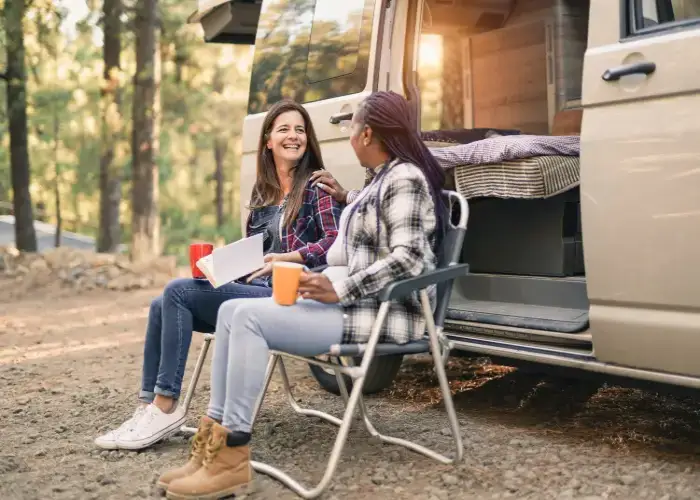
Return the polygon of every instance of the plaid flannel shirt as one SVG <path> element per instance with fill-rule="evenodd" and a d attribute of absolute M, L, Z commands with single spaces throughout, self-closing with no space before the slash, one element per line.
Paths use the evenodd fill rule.
<path fill-rule="evenodd" d="M 344 343 L 366 343 L 380 306 L 377 296 L 382 289 L 393 282 L 418 275 L 436 267 L 436 257 L 433 251 L 436 222 L 434 206 L 429 187 L 424 175 L 415 165 L 395 161 L 386 167 L 388 171 L 379 176 L 362 191 L 346 235 L 348 259 L 348 278 L 334 283 L 334 288 L 344 309 Z M 422 338 L 425 331 L 425 321 L 422 314 L 418 293 L 414 292 L 410 296 L 392 303 L 379 342 L 401 344 Z M 435 293 L 434 288 L 428 291 L 434 304 Z"/>
<path fill-rule="evenodd" d="M 303 201 L 298 214 L 291 227 L 283 226 L 281 234 L 283 253 L 299 251 L 307 267 L 312 268 L 326 264 L 326 253 L 337 237 L 338 227 L 342 206 L 329 194 L 317 187 L 313 187 L 310 180 L 305 189 Z M 249 215 L 246 234 L 251 234 L 251 219 Z"/>

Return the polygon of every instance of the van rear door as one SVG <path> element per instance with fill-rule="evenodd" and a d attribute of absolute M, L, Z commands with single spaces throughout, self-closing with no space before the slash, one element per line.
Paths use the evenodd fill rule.
<path fill-rule="evenodd" d="M 700 45 L 700 0 L 591 0 L 589 44 L 585 58 L 583 90 L 581 201 L 587 287 L 591 305 L 590 322 L 596 356 L 603 361 L 656 370 L 700 376 L 697 354 L 700 344 L 700 266 L 697 261 L 700 244 Z"/>
<path fill-rule="evenodd" d="M 260 15 L 262 0 L 199 0 L 197 11 L 188 17 L 188 22 L 201 24 L 206 42 L 215 43 L 226 43 L 250 45 L 254 45 Z"/>

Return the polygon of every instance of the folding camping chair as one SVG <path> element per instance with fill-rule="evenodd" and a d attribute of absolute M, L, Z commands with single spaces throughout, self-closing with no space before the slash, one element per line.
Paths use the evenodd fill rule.
<path fill-rule="evenodd" d="M 443 333 L 443 325 L 451 293 L 452 284 L 455 279 L 468 273 L 468 264 L 458 264 L 468 219 L 468 206 L 465 198 L 455 192 L 444 191 L 444 195 L 454 216 L 454 209 L 458 209 L 458 221 L 455 226 L 451 221 L 438 255 L 438 265 L 437 270 L 391 284 L 380 293 L 379 298 L 381 305 L 367 344 L 346 344 L 330 346 L 328 354 L 331 358 L 349 359 L 348 366 L 276 351 L 271 352 L 263 390 L 257 402 L 254 416 L 258 415 L 275 368 L 279 369 L 290 405 L 298 414 L 319 417 L 340 427 L 324 474 L 320 482 L 312 488 L 306 488 L 279 469 L 261 462 L 252 462 L 252 467 L 257 471 L 275 478 L 304 498 L 315 498 L 322 494 L 329 484 L 335 471 L 358 405 L 366 428 L 371 435 L 389 443 L 403 446 L 445 464 L 452 464 L 462 459 L 463 447 L 458 421 L 445 371 L 445 365 L 452 344 Z M 362 394 L 366 374 L 374 356 L 397 354 L 417 354 L 431 352 L 438 378 L 455 446 L 455 455 L 450 458 L 411 441 L 381 434 L 370 421 Z M 334 370 L 346 407 L 342 420 L 322 411 L 300 407 L 294 399 L 283 360 L 285 356 Z M 392 301 L 417 291 L 419 293 L 428 333 L 426 339 L 402 345 L 377 343 Z M 429 285 L 437 285 L 437 300 L 436 311 L 432 312 L 427 289 Z M 354 383 L 349 395 L 343 374 L 349 376 Z M 362 363 L 357 367 L 351 359 L 362 355 Z"/>

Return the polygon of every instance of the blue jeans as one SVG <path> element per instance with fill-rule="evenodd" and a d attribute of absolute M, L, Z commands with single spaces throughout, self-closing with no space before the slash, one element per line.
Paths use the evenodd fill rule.
<path fill-rule="evenodd" d="M 172 280 L 165 288 L 163 294 L 152 301 L 149 313 L 144 350 L 144 358 L 141 391 L 138 397 L 145 402 L 152 402 L 156 394 L 175 398 L 179 397 L 193 331 L 204 333 L 214 333 L 219 307 L 227 300 L 238 298 L 259 298 L 272 296 L 270 287 L 230 283 L 216 289 L 206 280 L 188 278 Z"/>
<path fill-rule="evenodd" d="M 303 356 L 311 356 L 327 353 L 331 345 L 341 343 L 343 335 L 343 308 L 338 304 L 326 304 L 310 300 L 300 300 L 293 306 L 280 306 L 271 299 L 231 300 L 222 305 L 218 317 L 211 373 L 211 394 L 207 415 L 218 420 L 229 430 L 251 433 L 254 407 L 263 387 L 270 349 Z"/>

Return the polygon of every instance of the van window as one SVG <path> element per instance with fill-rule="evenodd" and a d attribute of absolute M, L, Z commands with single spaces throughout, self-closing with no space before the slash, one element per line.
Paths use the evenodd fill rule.
<path fill-rule="evenodd" d="M 307 81 L 312 83 L 353 73 L 357 65 L 359 54 L 359 44 L 364 0 L 316 0 L 316 4 L 309 48 L 307 71 Z"/>
<path fill-rule="evenodd" d="M 700 0 L 629 0 L 630 6 L 630 20 L 635 32 L 641 32 L 647 30 L 655 31 L 655 29 L 662 29 L 695 20 L 700 21 Z"/>
<path fill-rule="evenodd" d="M 264 112 L 274 103 L 283 98 L 291 98 L 302 104 L 361 92 L 366 88 L 375 0 L 263 0 L 256 40 L 248 110 L 249 114 Z"/>

